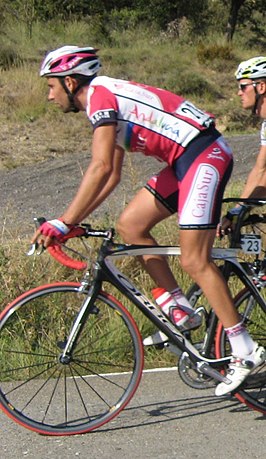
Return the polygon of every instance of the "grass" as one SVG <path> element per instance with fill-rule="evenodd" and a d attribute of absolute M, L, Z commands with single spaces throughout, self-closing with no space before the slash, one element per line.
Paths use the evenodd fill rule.
<path fill-rule="evenodd" d="M 145 26 L 138 26 L 124 30 L 111 26 L 102 34 L 96 20 L 93 27 L 87 21 L 49 22 L 45 24 L 36 21 L 33 28 L 32 39 L 28 38 L 28 30 L 23 22 L 18 23 L 10 18 L 3 26 L 3 33 L 0 37 L 0 97 L 1 107 L 0 120 L 5 137 L 10 136 L 10 143 L 5 139 L 0 150 L 0 169 L 9 169 L 58 156 L 70 153 L 81 144 L 81 139 L 86 139 L 86 145 L 88 149 L 92 131 L 88 127 L 88 122 L 83 114 L 62 114 L 59 109 L 52 104 L 47 103 L 47 82 L 39 77 L 40 64 L 47 51 L 67 43 L 83 45 L 90 45 L 100 48 L 99 54 L 103 65 L 102 74 L 139 81 L 171 90 L 182 94 L 200 107 L 215 114 L 218 128 L 227 135 L 258 132 L 259 125 L 249 112 L 242 110 L 236 92 L 234 73 L 239 61 L 264 51 L 258 46 L 252 48 L 240 33 L 236 34 L 233 46 L 229 47 L 219 34 L 211 34 L 203 41 L 197 37 L 192 38 L 186 28 L 178 38 L 168 33 L 158 31 L 153 25 Z"/>
<path fill-rule="evenodd" d="M 55 111 L 46 101 L 46 84 L 39 76 L 40 63 L 47 51 L 67 43 L 84 45 L 88 44 L 100 48 L 99 53 L 102 59 L 103 67 L 102 73 L 117 77 L 130 79 L 165 88 L 183 95 L 203 108 L 216 114 L 218 126 L 226 133 L 245 131 L 254 132 L 254 127 L 248 114 L 242 111 L 236 93 L 234 71 L 241 60 L 259 53 L 258 47 L 244 46 L 242 36 L 237 34 L 233 46 L 228 46 L 223 37 L 212 34 L 203 43 L 201 39 L 184 35 L 178 38 L 155 30 L 153 26 L 146 27 L 140 26 L 122 31 L 114 28 L 108 31 L 107 35 L 100 35 L 97 24 L 93 27 L 85 21 L 49 22 L 45 25 L 38 22 L 34 24 L 31 41 L 28 37 L 26 25 L 15 23 L 10 20 L 5 26 L 4 40 L 0 35 L 0 61 L 1 65 L 0 82 L 1 119 L 10 123 L 38 123 L 39 119 L 47 120 L 47 127 L 55 118 Z M 66 119 L 56 111 L 56 117 L 62 121 L 54 128 L 58 134 Z M 237 107 L 237 117 L 234 108 Z"/>

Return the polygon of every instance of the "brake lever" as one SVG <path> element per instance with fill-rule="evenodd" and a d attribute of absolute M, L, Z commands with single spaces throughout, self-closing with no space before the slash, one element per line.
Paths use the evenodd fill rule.
<path fill-rule="evenodd" d="M 29 249 L 26 253 L 27 256 L 31 256 L 35 254 L 38 256 L 42 254 L 45 249 L 45 247 L 37 242 L 36 242 L 32 244 L 31 245 Z"/>
<path fill-rule="evenodd" d="M 38 256 L 42 254 L 45 249 L 45 247 L 41 244 L 40 244 L 36 241 L 35 243 L 31 244 L 29 249 L 26 253 L 27 256 L 31 256 L 35 254 Z M 36 230 L 47 220 L 43 217 L 35 217 L 33 218 Z"/>

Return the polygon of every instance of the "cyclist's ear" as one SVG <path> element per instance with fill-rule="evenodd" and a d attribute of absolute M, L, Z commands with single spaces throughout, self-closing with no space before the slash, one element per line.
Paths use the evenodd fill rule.
<path fill-rule="evenodd" d="M 262 80 L 264 81 L 260 81 L 257 85 L 256 88 L 258 93 L 261 95 L 266 94 L 266 80 Z"/>
<path fill-rule="evenodd" d="M 78 85 L 78 83 L 76 79 L 70 76 L 66 76 L 64 79 L 65 84 L 67 88 L 71 93 L 74 92 L 74 91 Z"/>

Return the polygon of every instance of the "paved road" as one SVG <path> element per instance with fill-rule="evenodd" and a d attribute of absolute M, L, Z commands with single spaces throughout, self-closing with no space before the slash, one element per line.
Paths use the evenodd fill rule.
<path fill-rule="evenodd" d="M 176 371 L 144 373 L 140 387 L 128 407 L 115 419 L 109 424 L 98 430 L 85 435 L 66 437 L 44 437 L 24 429 L 7 418 L 4 414 L 0 412 L 1 436 L 1 459 L 37 458 L 42 459 L 56 458 L 61 459 L 87 458 L 100 459 L 200 459 L 266 459 L 266 449 L 265 418 L 260 413 L 249 410 L 234 399 L 219 399 L 213 395 L 213 390 L 201 391 L 190 389 L 180 381 Z"/>

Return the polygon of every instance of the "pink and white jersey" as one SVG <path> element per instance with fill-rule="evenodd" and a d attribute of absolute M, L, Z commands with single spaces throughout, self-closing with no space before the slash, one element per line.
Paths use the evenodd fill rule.
<path fill-rule="evenodd" d="M 117 124 L 117 138 L 116 143 L 127 151 L 138 152 L 148 156 L 153 156 L 160 160 L 172 165 L 173 161 L 182 154 L 189 143 L 202 131 L 207 129 L 214 121 L 213 115 L 205 113 L 183 98 L 168 91 L 134 82 L 110 78 L 105 76 L 100 76 L 93 79 L 88 90 L 88 97 L 87 114 L 94 129 L 99 126 L 113 123 Z"/>

